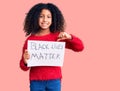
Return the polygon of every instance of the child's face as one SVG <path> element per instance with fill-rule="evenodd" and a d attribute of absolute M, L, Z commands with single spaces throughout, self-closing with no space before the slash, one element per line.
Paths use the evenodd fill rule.
<path fill-rule="evenodd" d="M 51 12 L 47 9 L 43 9 L 40 14 L 39 20 L 39 24 L 42 30 L 43 29 L 44 30 L 49 29 L 49 28 L 52 23 L 52 16 Z"/>

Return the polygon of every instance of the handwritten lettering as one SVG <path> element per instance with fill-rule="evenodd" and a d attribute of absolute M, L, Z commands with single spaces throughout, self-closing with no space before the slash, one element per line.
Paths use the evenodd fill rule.
<path fill-rule="evenodd" d="M 36 60 L 46 60 L 47 59 L 52 60 L 56 60 L 60 59 L 60 55 L 56 53 L 32 53 L 31 55 L 31 59 Z"/>
<path fill-rule="evenodd" d="M 36 50 L 45 49 L 49 49 L 48 46 L 48 44 L 39 44 L 41 43 L 38 44 L 34 42 L 31 42 L 31 50 Z"/>

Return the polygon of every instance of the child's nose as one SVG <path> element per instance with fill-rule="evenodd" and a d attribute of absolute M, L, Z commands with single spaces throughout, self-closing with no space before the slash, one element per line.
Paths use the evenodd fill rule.
<path fill-rule="evenodd" d="M 47 21 L 47 17 L 43 17 L 45 18 L 42 20 Z"/>

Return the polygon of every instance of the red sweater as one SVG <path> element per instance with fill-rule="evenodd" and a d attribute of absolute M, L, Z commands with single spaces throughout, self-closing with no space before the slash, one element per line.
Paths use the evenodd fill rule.
<path fill-rule="evenodd" d="M 32 68 L 27 67 L 24 63 L 23 54 L 22 52 L 22 56 L 20 62 L 20 68 L 25 71 L 29 70 L 30 68 L 30 80 L 45 80 L 56 79 L 60 78 L 60 79 L 62 78 L 61 67 L 48 66 L 44 66 L 30 67 Z M 31 35 L 27 38 L 23 47 L 23 53 L 26 48 L 27 50 L 27 44 L 28 40 L 33 40 L 48 41 L 56 41 L 58 37 L 59 33 L 50 33 L 50 34 L 42 36 L 39 36 Z M 83 50 L 84 47 L 82 41 L 78 38 L 73 35 L 72 36 L 71 34 L 72 38 L 71 40 L 64 40 L 66 43 L 66 48 L 71 49 L 74 51 L 78 52 Z"/>

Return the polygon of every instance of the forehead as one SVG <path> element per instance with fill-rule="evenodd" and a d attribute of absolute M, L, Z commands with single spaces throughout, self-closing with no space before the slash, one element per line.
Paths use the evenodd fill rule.
<path fill-rule="evenodd" d="M 47 14 L 51 15 L 51 14 L 50 10 L 46 9 L 42 9 L 40 14 Z"/>

